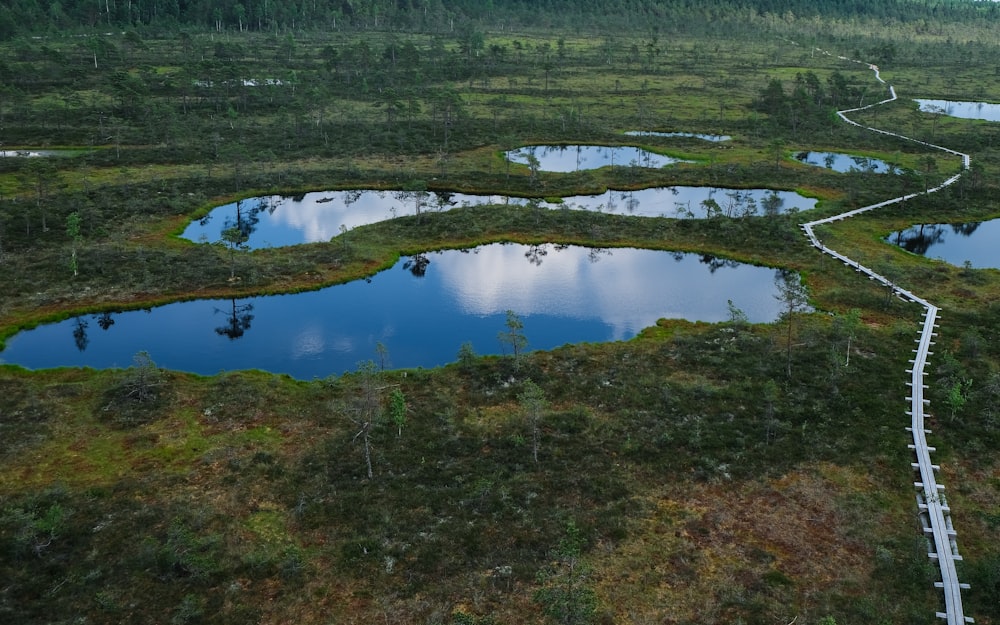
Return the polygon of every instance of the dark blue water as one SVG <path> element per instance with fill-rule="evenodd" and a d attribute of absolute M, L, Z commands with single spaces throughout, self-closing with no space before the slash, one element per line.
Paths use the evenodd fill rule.
<path fill-rule="evenodd" d="M 516 150 L 506 152 L 504 156 L 512 162 L 529 165 L 529 155 L 537 159 L 540 171 L 564 173 L 601 168 L 607 166 L 634 166 L 648 168 L 659 168 L 683 161 L 651 152 L 638 147 L 626 146 L 566 145 L 553 146 L 549 145 L 524 146 Z"/>
<path fill-rule="evenodd" d="M 882 160 L 873 158 L 832 152 L 815 152 L 803 151 L 795 155 L 796 160 L 808 164 L 827 168 L 841 173 L 850 172 L 877 173 L 898 173 L 899 169 L 895 166 L 889 164 Z"/>
<path fill-rule="evenodd" d="M 419 200 L 421 212 L 436 212 L 463 206 L 480 205 L 527 204 L 529 200 L 517 197 L 440 192 L 417 193 L 397 191 L 349 190 L 307 193 L 297 196 L 262 196 L 224 205 L 212 210 L 204 219 L 193 222 L 183 232 L 182 237 L 195 242 L 221 242 L 223 229 L 236 225 L 239 208 L 239 221 L 246 232 L 246 247 L 253 249 L 327 241 L 347 229 L 415 213 Z M 720 216 L 739 217 L 749 214 L 764 215 L 771 206 L 778 213 L 813 209 L 817 201 L 792 192 L 763 189 L 734 189 L 677 186 L 628 191 L 610 191 L 595 195 L 568 196 L 558 203 L 535 200 L 541 208 L 586 210 L 634 216 L 684 218 L 705 218 L 709 214 L 706 202 L 711 201 Z"/>
<path fill-rule="evenodd" d="M 913 253 L 942 260 L 953 265 L 964 266 L 967 261 L 973 268 L 1000 268 L 1000 219 L 983 222 L 977 222 L 954 224 L 923 224 L 890 234 L 884 241 L 900 246 Z"/>
<path fill-rule="evenodd" d="M 468 340 L 479 354 L 503 353 L 497 334 L 505 329 L 506 309 L 521 316 L 530 349 L 550 349 L 568 343 L 625 340 L 664 317 L 716 322 L 728 319 L 728 298 L 755 322 L 770 322 L 781 314 L 775 297 L 775 270 L 693 255 L 631 249 L 600 250 L 578 247 L 505 245 L 493 244 L 467 251 L 444 251 L 401 260 L 395 267 L 364 280 L 307 293 L 228 300 L 206 300 L 176 303 L 144 311 L 83 316 L 20 333 L 9 340 L 0 361 L 35 369 L 62 366 L 129 367 L 136 352 L 146 351 L 159 366 L 209 375 L 235 369 L 260 369 L 308 380 L 355 369 L 360 361 L 377 360 L 379 342 L 388 350 L 389 365 L 395 368 L 433 367 L 455 361 L 461 345 Z"/>

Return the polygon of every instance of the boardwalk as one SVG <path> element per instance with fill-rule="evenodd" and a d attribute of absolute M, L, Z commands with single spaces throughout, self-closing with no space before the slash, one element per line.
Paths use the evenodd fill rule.
<path fill-rule="evenodd" d="M 950 625 L 963 625 L 974 621 L 964 615 L 961 590 L 969 586 L 960 583 L 956 572 L 955 561 L 960 559 L 944 486 L 937 482 L 936 476 L 939 466 L 932 464 L 930 455 L 935 448 L 928 446 L 926 436 L 931 432 L 925 428 L 925 405 L 929 402 L 923 397 L 925 369 L 936 332 L 939 309 L 929 302 L 894 284 L 883 276 L 822 244 L 814 232 L 814 227 L 848 218 L 872 210 L 904 201 L 922 194 L 915 193 L 800 225 L 814 247 L 891 290 L 902 300 L 914 302 L 925 309 L 924 319 L 911 364 L 908 398 L 911 423 L 907 430 L 911 432 L 913 442 L 909 446 L 914 452 L 916 460 L 912 464 L 918 478 L 914 483 L 919 514 L 929 546 L 929 557 L 936 561 L 940 571 L 940 581 L 935 584 L 943 593 L 944 611 L 936 614 Z M 894 101 L 897 97 L 894 88 L 888 85 L 890 98 L 862 107 L 838 111 L 838 116 L 845 122 L 870 131 L 911 141 L 961 157 L 964 171 L 970 168 L 970 155 L 882 130 L 861 125 L 849 118 L 847 114 Z M 937 187 L 927 190 L 927 194 L 936 192 L 956 182 L 962 174 L 956 174 Z M 880 83 L 885 84 L 876 65 L 862 63 L 871 69 Z M 844 57 L 837 57 L 845 61 L 858 62 Z"/>

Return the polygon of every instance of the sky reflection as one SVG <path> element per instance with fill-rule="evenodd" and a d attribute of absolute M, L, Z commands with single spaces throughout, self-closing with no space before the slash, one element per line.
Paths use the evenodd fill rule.
<path fill-rule="evenodd" d="M 456 360 L 459 347 L 468 340 L 481 355 L 503 351 L 496 334 L 504 329 L 505 311 L 510 308 L 522 317 L 530 349 L 550 349 L 564 344 L 628 339 L 663 317 L 715 322 L 727 319 L 729 298 L 755 322 L 770 322 L 779 316 L 774 270 L 696 255 L 633 249 L 602 249 L 549 245 L 533 246 L 492 244 L 471 250 L 434 252 L 401 260 L 395 267 L 363 280 L 308 293 L 239 299 L 181 302 L 143 311 L 86 315 L 20 333 L 9 339 L 0 361 L 35 369 L 61 366 L 128 367 L 137 351 L 147 351 L 159 366 L 210 375 L 226 370 L 261 369 L 305 379 L 343 373 L 365 360 L 377 358 L 377 344 L 385 345 L 393 368 L 434 367 Z"/>
<path fill-rule="evenodd" d="M 695 138 L 713 142 L 722 142 L 731 140 L 731 136 L 688 132 L 669 132 L 647 131 L 627 131 L 623 133 L 627 136 L 649 136 L 669 138 L 672 137 Z"/>
<path fill-rule="evenodd" d="M 649 168 L 659 168 L 683 161 L 651 152 L 638 147 L 622 146 L 571 145 L 549 146 L 525 146 L 505 153 L 506 158 L 513 162 L 530 166 L 530 160 L 533 156 L 537 161 L 539 171 L 562 173 L 566 173 L 599 168 L 607 166 L 631 166 Z"/>
<path fill-rule="evenodd" d="M 404 215 L 415 215 L 417 198 L 416 193 L 396 191 L 349 190 L 308 193 L 292 197 L 275 195 L 245 199 L 239 202 L 242 217 L 252 216 L 256 221 L 249 229 L 246 247 L 253 249 L 328 241 L 341 232 L 341 228 L 350 229 Z M 628 191 L 608 191 L 602 194 L 570 196 L 557 203 L 535 200 L 542 208 L 586 210 L 634 216 L 682 218 L 706 218 L 709 213 L 707 202 L 723 217 L 740 217 L 748 213 L 762 215 L 772 206 L 779 213 L 813 209 L 817 201 L 792 192 L 763 189 L 734 189 L 677 186 Z M 426 192 L 420 196 L 421 212 L 441 211 L 463 206 L 484 205 L 527 204 L 529 200 L 517 197 L 440 192 Z M 214 208 L 204 219 L 192 222 L 180 236 L 194 242 L 211 243 L 222 241 L 222 231 L 236 220 L 238 202 Z"/>
<path fill-rule="evenodd" d="M 899 171 L 898 167 L 890 165 L 883 160 L 861 156 L 830 152 L 818 152 L 802 151 L 795 154 L 795 159 L 803 163 L 826 168 L 842 173 L 851 172 L 876 173 L 893 173 Z"/>
<path fill-rule="evenodd" d="M 1000 104 L 969 101 L 953 101 L 929 99 L 916 99 L 921 111 L 947 115 L 954 117 L 968 119 L 977 119 L 989 121 L 1000 121 Z"/>

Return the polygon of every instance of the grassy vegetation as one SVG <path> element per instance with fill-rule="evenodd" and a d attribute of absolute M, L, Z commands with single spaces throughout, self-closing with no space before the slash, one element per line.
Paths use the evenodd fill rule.
<path fill-rule="evenodd" d="M 368 371 L 306 383 L 259 372 L 230 372 L 206 379 L 181 372 L 0 369 L 0 620 L 22 623 L 121 622 L 539 623 L 552 614 L 552 580 L 569 580 L 562 540 L 578 528 L 587 575 L 573 579 L 596 598 L 587 620 L 606 623 L 825 622 L 931 623 L 938 600 L 912 497 L 903 385 L 920 312 L 811 249 L 796 227 L 801 215 L 692 221 L 478 206 L 353 229 L 348 240 L 248 253 L 234 287 L 225 250 L 175 238 L 189 220 L 234 197 L 338 188 L 400 188 L 418 179 L 435 188 L 549 197 L 665 184 L 794 189 L 821 199 L 816 215 L 832 214 L 940 183 L 962 164 L 925 147 L 861 131 L 836 120 L 829 100 L 795 113 L 762 110 L 767 83 L 813 73 L 823 86 L 842 76 L 844 99 L 880 100 L 885 93 L 865 68 L 812 51 L 814 43 L 838 53 L 872 50 L 882 42 L 829 25 L 836 42 L 800 38 L 812 28 L 790 22 L 763 36 L 660 39 L 657 54 L 629 56 L 645 36 L 529 32 L 488 34 L 481 57 L 464 51 L 458 38 L 390 33 L 283 37 L 247 33 L 118 39 L 97 58 L 71 38 L 2 43 L 4 148 L 62 146 L 81 151 L 60 159 L 0 159 L 0 335 L 76 312 L 141 307 L 179 299 L 304 290 L 365 277 L 408 253 L 504 240 L 696 251 L 802 271 L 817 311 L 793 320 L 791 377 L 786 374 L 786 325 L 710 324 L 663 321 L 629 342 L 570 346 L 513 359 L 468 354 L 438 371 Z M 914 223 L 996 218 L 994 129 L 990 124 L 924 115 L 904 100 L 857 116 L 860 121 L 972 153 L 977 169 L 952 190 L 822 228 L 823 241 L 943 307 L 929 391 L 938 421 L 931 427 L 959 534 L 970 612 L 982 624 L 997 619 L 999 562 L 995 447 L 1000 441 L 999 272 L 951 267 L 881 243 L 887 233 Z M 977 66 L 1000 62 L 1000 48 L 979 43 L 976 64 L 965 63 L 966 41 L 944 26 L 879 64 L 901 96 L 978 99 L 1000 84 Z M 634 144 L 620 133 L 634 129 L 730 134 L 730 143 L 641 136 L 641 146 L 697 161 L 656 171 L 624 167 L 532 178 L 525 167 L 506 168 L 499 153 L 527 142 Z M 904 176 L 841 174 L 799 164 L 788 155 L 808 148 L 871 155 L 904 167 Z M 405 425 L 391 424 L 379 410 L 393 388 L 406 397 Z M 66 218 L 79 214 L 78 277 L 71 272 Z M 536 427 L 523 398 L 530 380 L 546 400 Z M 226 81 L 269 78 L 282 85 L 247 87 Z M 371 442 L 373 478 L 367 476 L 362 435 Z M 860 310 L 860 327 L 850 327 L 849 310 Z"/>

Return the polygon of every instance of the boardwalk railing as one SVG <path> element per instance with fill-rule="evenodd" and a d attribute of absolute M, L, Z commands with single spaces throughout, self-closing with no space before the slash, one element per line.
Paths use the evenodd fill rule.
<path fill-rule="evenodd" d="M 930 455 L 935 449 L 927 444 L 926 435 L 931 432 L 925 428 L 925 406 L 930 401 L 924 398 L 924 385 L 925 368 L 937 326 L 938 308 L 907 290 L 900 288 L 885 277 L 822 244 L 813 230 L 814 226 L 835 222 L 872 210 L 904 201 L 917 196 L 936 192 L 954 183 L 961 177 L 961 172 L 923 193 L 913 193 L 823 219 L 800 225 L 813 246 L 888 288 L 900 299 L 916 303 L 925 308 L 924 320 L 911 363 L 908 400 L 911 405 L 907 413 L 911 418 L 911 425 L 905 429 L 912 433 L 913 443 L 908 446 L 914 451 L 916 461 L 911 464 L 920 479 L 914 482 L 919 513 L 924 533 L 928 540 L 929 557 L 937 562 L 941 580 L 934 585 L 943 591 L 944 611 L 936 614 L 950 625 L 963 625 L 974 622 L 972 618 L 964 615 L 961 591 L 969 586 L 959 582 L 954 561 L 961 560 L 943 486 L 936 481 L 936 473 L 940 467 L 931 462 Z M 899 134 L 864 126 L 848 118 L 847 114 L 897 100 L 894 88 L 889 84 L 889 98 L 866 106 L 838 111 L 838 116 L 847 123 L 870 131 L 911 141 L 961 157 L 964 171 L 970 168 L 970 156 L 948 148 L 909 138 Z M 876 65 L 863 63 L 871 69 L 880 83 L 885 84 Z M 841 60 L 857 62 L 842 56 Z"/>

